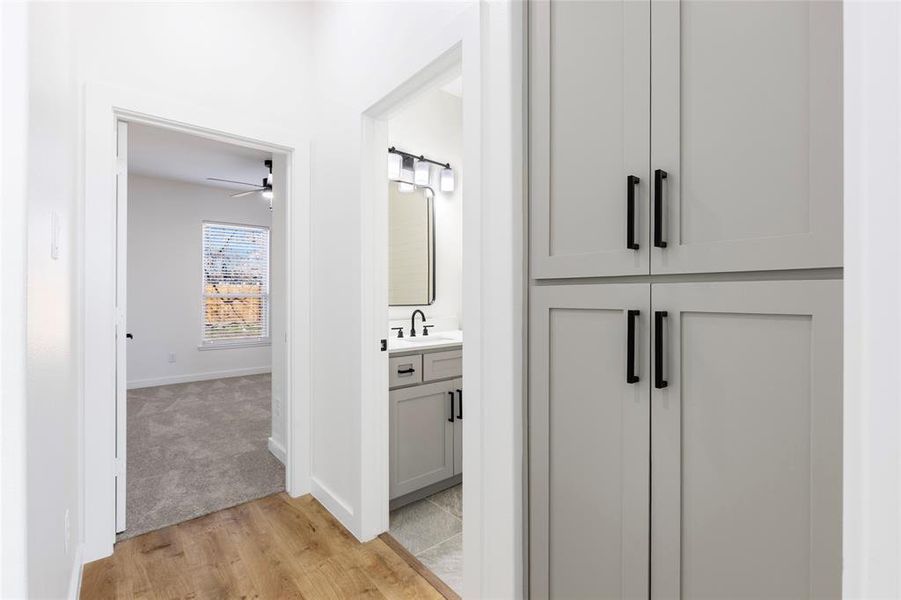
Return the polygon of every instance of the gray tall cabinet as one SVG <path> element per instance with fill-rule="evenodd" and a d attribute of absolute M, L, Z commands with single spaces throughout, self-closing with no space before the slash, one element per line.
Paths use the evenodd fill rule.
<path fill-rule="evenodd" d="M 529 591 L 532 598 L 824 598 L 841 596 L 842 356 L 842 5 L 828 0 L 532 1 L 529 5 L 529 220 L 530 224 L 529 427 Z"/>

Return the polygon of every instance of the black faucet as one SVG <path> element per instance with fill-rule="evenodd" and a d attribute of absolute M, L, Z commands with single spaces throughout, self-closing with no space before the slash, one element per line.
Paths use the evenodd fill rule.
<path fill-rule="evenodd" d="M 415 318 L 418 313 L 422 318 L 422 322 L 424 323 L 426 322 L 426 318 L 423 312 L 419 308 L 412 313 L 411 320 L 411 324 L 410 337 L 415 337 L 416 335 L 415 322 Z"/>

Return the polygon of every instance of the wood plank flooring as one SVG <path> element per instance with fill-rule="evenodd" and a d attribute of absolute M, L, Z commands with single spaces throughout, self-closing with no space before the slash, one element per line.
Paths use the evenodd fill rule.
<path fill-rule="evenodd" d="M 379 538 L 362 545 L 310 495 L 293 499 L 283 492 L 117 543 L 113 556 L 84 565 L 81 599 L 165 599 L 178 598 L 205 599 L 246 598 L 267 599 L 293 598 L 311 600 L 356 598 L 391 599 L 395 598 L 440 600 L 444 597 Z"/>

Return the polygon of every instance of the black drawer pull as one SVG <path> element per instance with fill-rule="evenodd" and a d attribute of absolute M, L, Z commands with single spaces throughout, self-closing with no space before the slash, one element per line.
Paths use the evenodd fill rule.
<path fill-rule="evenodd" d="M 455 419 L 454 418 L 454 391 L 448 391 L 450 408 L 450 416 L 447 420 L 451 423 L 453 423 Z"/>
<path fill-rule="evenodd" d="M 458 410 L 457 419 L 462 420 L 463 418 L 463 393 L 461 389 L 457 389 L 456 391 L 458 395 Z"/>
<path fill-rule="evenodd" d="M 655 184 L 654 225 L 654 247 L 667 248 L 667 243 L 663 238 L 663 195 L 664 181 L 668 175 L 666 171 L 659 169 L 655 170 Z"/>
<path fill-rule="evenodd" d="M 400 368 L 397 372 L 398 375 L 407 375 L 411 374 L 415 372 L 415 369 L 411 367 L 411 368 L 401 370 Z"/>
<path fill-rule="evenodd" d="M 655 311 L 655 348 L 654 352 L 655 356 L 655 388 L 660 389 L 667 387 L 669 383 L 663 377 L 663 362 L 664 358 L 663 347 L 663 319 L 668 316 L 667 311 Z"/>
<path fill-rule="evenodd" d="M 639 377 L 636 373 L 635 364 L 635 344 L 636 320 L 640 314 L 640 310 L 628 310 L 627 327 L 627 367 L 626 380 L 628 384 L 633 384 L 639 382 Z"/>
<path fill-rule="evenodd" d="M 627 248 L 633 250 L 639 250 L 639 245 L 635 240 L 635 189 L 640 181 L 639 177 L 630 174 L 627 178 Z"/>

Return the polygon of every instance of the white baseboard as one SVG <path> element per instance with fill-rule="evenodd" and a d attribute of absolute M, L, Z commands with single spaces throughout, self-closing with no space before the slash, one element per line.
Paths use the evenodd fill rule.
<path fill-rule="evenodd" d="M 275 440 L 271 437 L 268 437 L 268 449 L 283 465 L 286 464 L 286 450 L 284 446 L 280 443 Z"/>
<path fill-rule="evenodd" d="M 127 382 L 127 389 L 134 389 L 182 383 L 202 381 L 232 377 L 269 373 L 271 372 L 271 366 L 265 366 L 263 367 L 254 367 L 199 373 L 135 380 Z"/>
<path fill-rule="evenodd" d="M 68 600 L 79 600 L 83 572 L 84 544 L 79 544 L 75 551 L 74 562 L 71 570 L 69 587 L 67 596 Z"/>
<path fill-rule="evenodd" d="M 316 477 L 311 477 L 312 488 L 311 493 L 346 529 L 359 539 L 359 533 L 354 525 L 354 511 L 350 505 L 320 482 Z"/>

